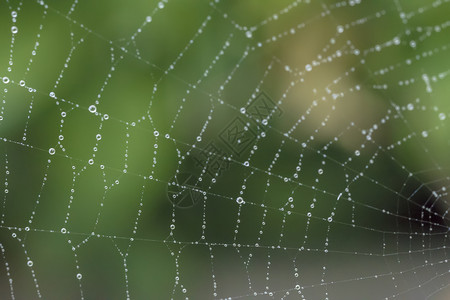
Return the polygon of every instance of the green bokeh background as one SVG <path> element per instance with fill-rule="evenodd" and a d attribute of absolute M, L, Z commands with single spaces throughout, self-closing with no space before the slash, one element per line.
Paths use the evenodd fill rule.
<path fill-rule="evenodd" d="M 13 277 L 16 299 L 37 299 L 36 277 L 43 299 L 126 299 L 128 290 L 133 299 L 213 298 L 215 280 L 219 298 L 292 289 L 300 280 L 306 299 L 322 299 L 327 291 L 331 299 L 377 299 L 406 291 L 447 270 L 446 234 L 431 236 L 430 232 L 446 232 L 449 220 L 442 218 L 448 208 L 444 188 L 448 186 L 449 146 L 449 86 L 447 77 L 432 82 L 432 77 L 450 71 L 448 22 L 449 5 L 414 1 L 363 1 L 359 6 L 330 1 L 301 3 L 261 28 L 253 27 L 289 5 L 292 1 L 225 1 L 211 6 L 207 1 L 173 1 L 153 14 L 157 1 L 80 1 L 70 13 L 71 1 L 0 2 L 0 77 L 8 77 L 9 83 L 0 83 L 2 104 L 0 177 L 9 185 L 0 193 L 2 218 L 0 241 L 11 275 L 1 269 L 0 298 L 10 297 L 9 277 Z M 251 151 L 250 147 L 237 156 L 220 137 L 237 116 L 256 134 L 264 133 L 251 160 L 249 169 L 244 164 Z M 252 95 L 263 91 L 273 103 L 279 101 L 292 81 L 297 81 L 267 127 L 239 112 Z M 449 281 L 445 274 L 426 286 L 402 294 L 403 299 L 431 294 Z M 217 154 L 231 159 L 218 176 L 203 175 L 199 163 L 216 162 Z M 196 204 L 188 208 L 177 208 L 169 198 L 175 190 Z M 306 72 L 305 65 L 339 51 L 345 53 Z M 370 277 L 422 266 L 418 272 L 398 275 L 393 286 L 391 276 Z M 302 115 L 306 117 L 288 139 L 283 136 Z M 18 11 L 16 35 L 11 34 L 11 11 Z M 193 178 L 187 189 L 175 186 L 182 176 Z M 417 12 L 403 24 L 397 4 L 406 12 Z M 321 285 L 323 266 L 327 267 L 325 282 L 345 281 L 339 284 Z M 361 131 L 372 128 L 378 125 L 369 142 Z M 286 33 L 261 47 L 256 44 L 282 32 Z M 427 201 L 435 190 L 443 193 L 439 200 Z M 344 95 L 333 101 L 325 88 Z M 433 91 L 428 94 L 423 74 L 428 75 Z M 245 203 L 240 209 L 236 199 L 242 190 Z M 396 37 L 401 41 L 399 46 L 384 45 Z M 350 24 L 342 34 L 336 35 L 337 27 Z M 266 280 L 267 262 L 271 261 L 270 280 Z M 219 58 L 203 79 L 203 74 L 219 54 Z M 445 289 L 433 297 L 445 300 Z M 392 66 L 393 70 L 380 74 L 378 70 Z M 295 206 L 289 209 L 288 198 L 293 197 Z M 332 224 L 326 221 L 336 207 Z M 302 298 L 296 291 L 291 292 L 292 299 Z M 349 184 L 360 171 L 365 175 Z M 247 47 L 255 49 L 242 59 Z M 301 156 L 301 171 L 294 171 Z M 213 144 L 216 154 L 205 152 Z M 49 148 L 56 148 L 56 155 L 49 155 Z M 395 253 L 384 257 L 368 254 Z M 148 15 L 152 15 L 151 22 L 143 26 Z M 254 30 L 250 40 L 244 32 Z M 398 84 L 413 77 L 415 82 Z M 390 234 L 386 232 L 406 232 L 414 234 Z M 97 113 L 88 112 L 94 103 Z M 33 260 L 32 272 L 26 260 Z M 239 215 L 239 231 L 234 233 Z M 273 66 L 264 78 L 268 64 Z M 277 152 L 280 156 L 270 168 Z M 401 141 L 394 149 L 387 147 Z M 200 192 L 207 191 L 206 200 Z"/>

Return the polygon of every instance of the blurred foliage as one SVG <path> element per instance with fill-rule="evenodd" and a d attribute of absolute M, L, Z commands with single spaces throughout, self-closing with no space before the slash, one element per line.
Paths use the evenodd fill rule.
<path fill-rule="evenodd" d="M 2 101 L 0 131 L 2 142 L 1 176 L 8 189 L 0 195 L 4 200 L 0 239 L 12 270 L 16 299 L 36 299 L 34 276 L 45 299 L 79 299 L 81 290 L 86 299 L 123 299 L 129 295 L 138 299 L 181 298 L 186 293 L 193 299 L 212 299 L 214 280 L 219 283 L 219 297 L 249 295 L 247 274 L 252 273 L 254 291 L 264 291 L 267 260 L 274 265 L 270 290 L 281 290 L 295 286 L 294 261 L 305 285 L 319 285 L 324 264 L 328 270 L 327 282 L 390 272 L 389 258 L 339 256 L 339 250 L 366 253 L 397 252 L 420 249 L 421 239 L 391 240 L 379 231 L 423 231 L 424 224 L 408 218 L 445 224 L 442 216 L 448 208 L 440 202 L 424 213 L 431 191 L 448 185 L 449 106 L 447 77 L 438 75 L 450 72 L 448 22 L 449 5 L 420 1 L 361 1 L 318 1 L 168 1 L 77 1 L 44 1 L 1 1 L 0 8 L 0 75 L 10 82 L 0 84 Z M 242 107 L 249 111 L 263 91 L 270 109 L 281 103 L 267 126 L 241 112 Z M 250 132 L 242 137 L 249 147 L 232 145 L 226 134 L 245 125 Z M 1 298 L 8 296 L 9 285 L 5 271 L 1 271 Z M 364 299 L 398 293 L 386 287 Z M 254 263 L 246 267 L 244 261 L 251 252 Z M 346 295 L 346 289 L 338 287 L 334 295 Z M 284 134 L 300 119 L 288 139 Z M 355 285 L 355 291 L 365 292 L 372 289 Z M 12 23 L 11 11 L 18 11 L 17 22 Z M 400 8 L 411 14 L 402 21 Z M 34 274 L 25 263 L 32 257 Z M 411 256 L 409 267 L 422 260 Z M 373 130 L 370 141 L 362 130 Z M 192 204 L 177 208 L 177 200 Z M 245 203 L 242 207 L 235 202 L 240 195 Z M 292 250 L 269 252 L 279 246 Z M 309 296 L 323 295 L 318 287 Z M 16 24 L 19 32 L 12 34 L 12 25 Z M 321 249 L 318 253 L 298 250 Z M 324 255 L 324 249 L 337 251 Z M 430 94 L 424 73 L 432 89 Z M 250 156 L 249 168 L 244 164 Z M 211 260 L 211 244 L 215 254 Z"/>

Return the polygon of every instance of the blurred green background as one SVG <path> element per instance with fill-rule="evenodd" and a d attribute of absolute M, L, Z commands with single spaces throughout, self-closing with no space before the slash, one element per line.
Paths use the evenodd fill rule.
<path fill-rule="evenodd" d="M 377 299 L 395 296 L 402 299 L 448 298 L 448 236 L 449 129 L 449 6 L 448 1 L 254 1 L 80 1 L 0 1 L 0 117 L 0 181 L 6 183 L 0 193 L 2 266 L 0 270 L 0 298 L 31 299 L 207 299 L 232 297 L 280 299 Z"/>

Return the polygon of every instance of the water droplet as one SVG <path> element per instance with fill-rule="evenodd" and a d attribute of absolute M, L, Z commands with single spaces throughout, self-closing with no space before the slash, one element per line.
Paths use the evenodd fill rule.
<path fill-rule="evenodd" d="M 22 79 L 19 83 L 19 85 L 23 87 L 24 85 L 25 87 L 25 81 L 23 80 Z"/>
<path fill-rule="evenodd" d="M 309 64 L 308 63 L 305 67 L 306 71 L 308 71 L 308 72 L 312 70 L 312 66 Z"/>
<path fill-rule="evenodd" d="M 102 137 L 101 134 L 97 134 L 96 137 L 97 140 L 101 140 Z"/>
<path fill-rule="evenodd" d="M 439 115 L 439 119 L 441 120 L 445 120 L 446 119 L 446 115 L 444 113 L 440 113 Z"/>
<path fill-rule="evenodd" d="M 91 105 L 90 107 L 89 105 L 89 110 L 91 113 L 95 113 L 97 110 L 97 109 L 95 105 Z"/>
<path fill-rule="evenodd" d="M 237 203 L 241 205 L 242 204 L 244 204 L 244 201 L 242 197 L 238 197 L 236 200 Z"/>
<path fill-rule="evenodd" d="M 154 136 L 159 136 L 159 132 L 155 130 L 154 132 Z"/>
<path fill-rule="evenodd" d="M 175 229 L 175 225 L 173 224 L 171 224 L 170 227 L 171 230 L 174 230 Z"/>
<path fill-rule="evenodd" d="M 152 17 L 151 16 L 147 16 L 146 18 L 146 22 L 150 23 L 151 21 L 152 23 Z"/>
<path fill-rule="evenodd" d="M 80 273 L 79 272 L 76 276 L 77 279 L 80 280 L 82 279 L 82 274 Z"/>
<path fill-rule="evenodd" d="M 3 77 L 2 81 L 4 82 L 2 83 L 8 84 L 10 81 L 8 77 Z"/>
<path fill-rule="evenodd" d="M 16 26 L 12 26 L 11 28 L 11 32 L 14 34 L 16 34 L 18 31 L 18 27 Z"/>
<path fill-rule="evenodd" d="M 247 31 L 246 33 L 246 37 L 248 38 L 252 38 L 252 32 L 251 31 Z"/>
<path fill-rule="evenodd" d="M 49 154 L 52 155 L 54 155 L 56 151 L 54 148 L 50 148 L 49 150 Z"/>
<path fill-rule="evenodd" d="M 66 234 L 67 232 L 66 228 L 61 228 L 61 232 L 62 234 Z"/>
<path fill-rule="evenodd" d="M 28 259 L 27 264 L 30 268 L 31 267 L 33 266 L 33 261 L 29 260 Z"/>
<path fill-rule="evenodd" d="M 16 18 L 18 14 L 17 15 L 17 11 L 12 11 L 11 14 L 12 17 L 15 18 Z"/>
<path fill-rule="evenodd" d="M 244 114 L 246 113 L 246 111 L 245 107 L 241 107 L 240 110 L 241 113 Z"/>
<path fill-rule="evenodd" d="M 360 156 L 360 151 L 358 150 L 356 150 L 355 153 L 356 156 Z"/>
<path fill-rule="evenodd" d="M 426 131 L 422 131 L 422 135 L 424 138 L 428 137 L 428 132 Z"/>
<path fill-rule="evenodd" d="M 323 174 L 323 169 L 318 169 L 318 174 L 321 174 L 319 175 Z"/>

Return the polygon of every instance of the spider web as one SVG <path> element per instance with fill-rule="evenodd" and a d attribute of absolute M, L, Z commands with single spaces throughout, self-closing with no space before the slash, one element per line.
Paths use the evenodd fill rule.
<path fill-rule="evenodd" d="M 449 1 L 308 1 L 170 1 L 135 3 L 112 1 L 5 1 L 0 3 L 0 67 L 1 209 L 0 229 L 1 297 L 7 299 L 213 299 L 259 298 L 278 299 L 446 299 L 449 294 L 448 236 L 449 134 L 448 76 L 450 72 Z"/>

